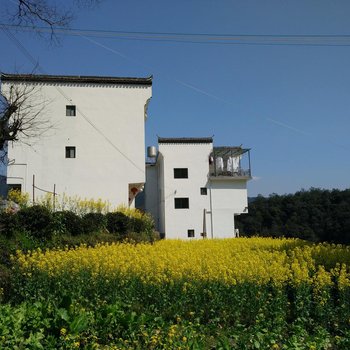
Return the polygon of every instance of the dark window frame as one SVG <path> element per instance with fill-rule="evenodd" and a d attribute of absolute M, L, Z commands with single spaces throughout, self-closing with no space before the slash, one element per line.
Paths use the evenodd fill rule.
<path fill-rule="evenodd" d="M 177 197 L 175 198 L 174 199 L 174 208 L 177 209 L 189 209 L 189 198 L 187 197 Z"/>
<path fill-rule="evenodd" d="M 22 184 L 8 184 L 8 190 L 12 190 L 22 192 Z"/>
<path fill-rule="evenodd" d="M 75 117 L 76 115 L 76 105 L 66 105 L 66 116 L 71 117 Z"/>
<path fill-rule="evenodd" d="M 195 236 L 195 230 L 193 229 L 189 229 L 188 228 L 187 233 L 188 238 L 194 238 Z"/>
<path fill-rule="evenodd" d="M 200 190 L 200 194 L 203 195 L 207 195 L 207 188 L 205 187 L 201 187 Z"/>
<path fill-rule="evenodd" d="M 74 146 L 66 146 L 65 149 L 65 158 L 67 159 L 71 159 L 76 158 L 76 147 Z M 73 150 L 73 154 L 71 153 Z"/>
<path fill-rule="evenodd" d="M 176 179 L 188 179 L 188 168 L 175 168 L 173 170 L 175 180 Z"/>

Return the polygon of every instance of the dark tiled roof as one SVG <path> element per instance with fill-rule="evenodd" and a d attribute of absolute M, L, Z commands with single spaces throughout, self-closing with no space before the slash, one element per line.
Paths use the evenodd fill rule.
<path fill-rule="evenodd" d="M 195 144 L 206 143 L 211 143 L 213 142 L 213 138 L 212 137 L 192 138 L 188 137 L 190 138 L 166 138 L 158 137 L 158 143 L 167 143 L 184 144 L 191 143 Z"/>
<path fill-rule="evenodd" d="M 49 75 L 23 74 L 9 74 L 1 73 L 1 79 L 2 81 L 43 82 L 68 83 L 81 83 L 104 84 L 121 84 L 144 85 L 152 85 L 153 76 L 145 78 L 125 77 L 118 77 L 96 76 L 71 76 Z"/>

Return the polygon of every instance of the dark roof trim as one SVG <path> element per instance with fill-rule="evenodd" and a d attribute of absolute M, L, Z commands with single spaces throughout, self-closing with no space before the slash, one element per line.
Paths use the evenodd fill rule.
<path fill-rule="evenodd" d="M 195 144 L 209 143 L 213 143 L 213 139 L 212 137 L 194 138 L 166 138 L 158 137 L 158 143 L 163 143 L 182 144 L 186 144 L 190 143 Z"/>
<path fill-rule="evenodd" d="M 96 76 L 70 76 L 48 75 L 21 74 L 7 74 L 3 73 L 1 76 L 1 81 L 8 81 L 31 82 L 41 82 L 64 83 L 80 83 L 103 84 L 120 84 L 143 85 L 152 85 L 153 76 L 145 78 L 125 77 L 118 77 Z"/>

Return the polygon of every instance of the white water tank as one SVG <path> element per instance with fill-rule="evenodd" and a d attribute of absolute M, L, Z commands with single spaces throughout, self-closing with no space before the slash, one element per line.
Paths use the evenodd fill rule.
<path fill-rule="evenodd" d="M 152 158 L 156 158 L 157 154 L 157 148 L 154 146 L 151 146 L 147 147 L 147 157 Z"/>

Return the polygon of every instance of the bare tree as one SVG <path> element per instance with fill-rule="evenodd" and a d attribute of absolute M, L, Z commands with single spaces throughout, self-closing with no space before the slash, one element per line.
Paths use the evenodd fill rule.
<path fill-rule="evenodd" d="M 50 27 L 59 26 L 66 26 L 72 19 L 72 13 L 67 9 L 61 8 L 63 7 L 58 8 L 54 2 L 50 4 L 45 0 L 17 0 L 13 2 L 17 4 L 13 10 L 12 8 L 11 14 L 12 20 L 17 24 L 22 24 L 26 25 L 35 26 L 41 22 L 50 26 Z"/>
<path fill-rule="evenodd" d="M 45 132 L 50 129 L 51 126 L 49 120 L 45 116 L 44 112 L 48 104 L 48 102 L 41 95 L 40 90 L 37 85 L 19 84 L 13 84 L 2 90 L 0 97 L 0 150 L 6 150 L 6 143 L 10 141 L 15 142 L 22 142 L 28 144 L 30 144 Z"/>
<path fill-rule="evenodd" d="M 23 25 L 35 28 L 43 25 L 48 26 L 51 30 L 51 39 L 56 38 L 54 31 L 55 27 L 67 27 L 75 17 L 74 12 L 82 8 L 93 7 L 101 2 L 103 0 L 67 0 L 63 1 L 51 0 L 10 0 L 6 7 L 3 7 L 7 14 L 6 18 L 16 25 Z"/>

